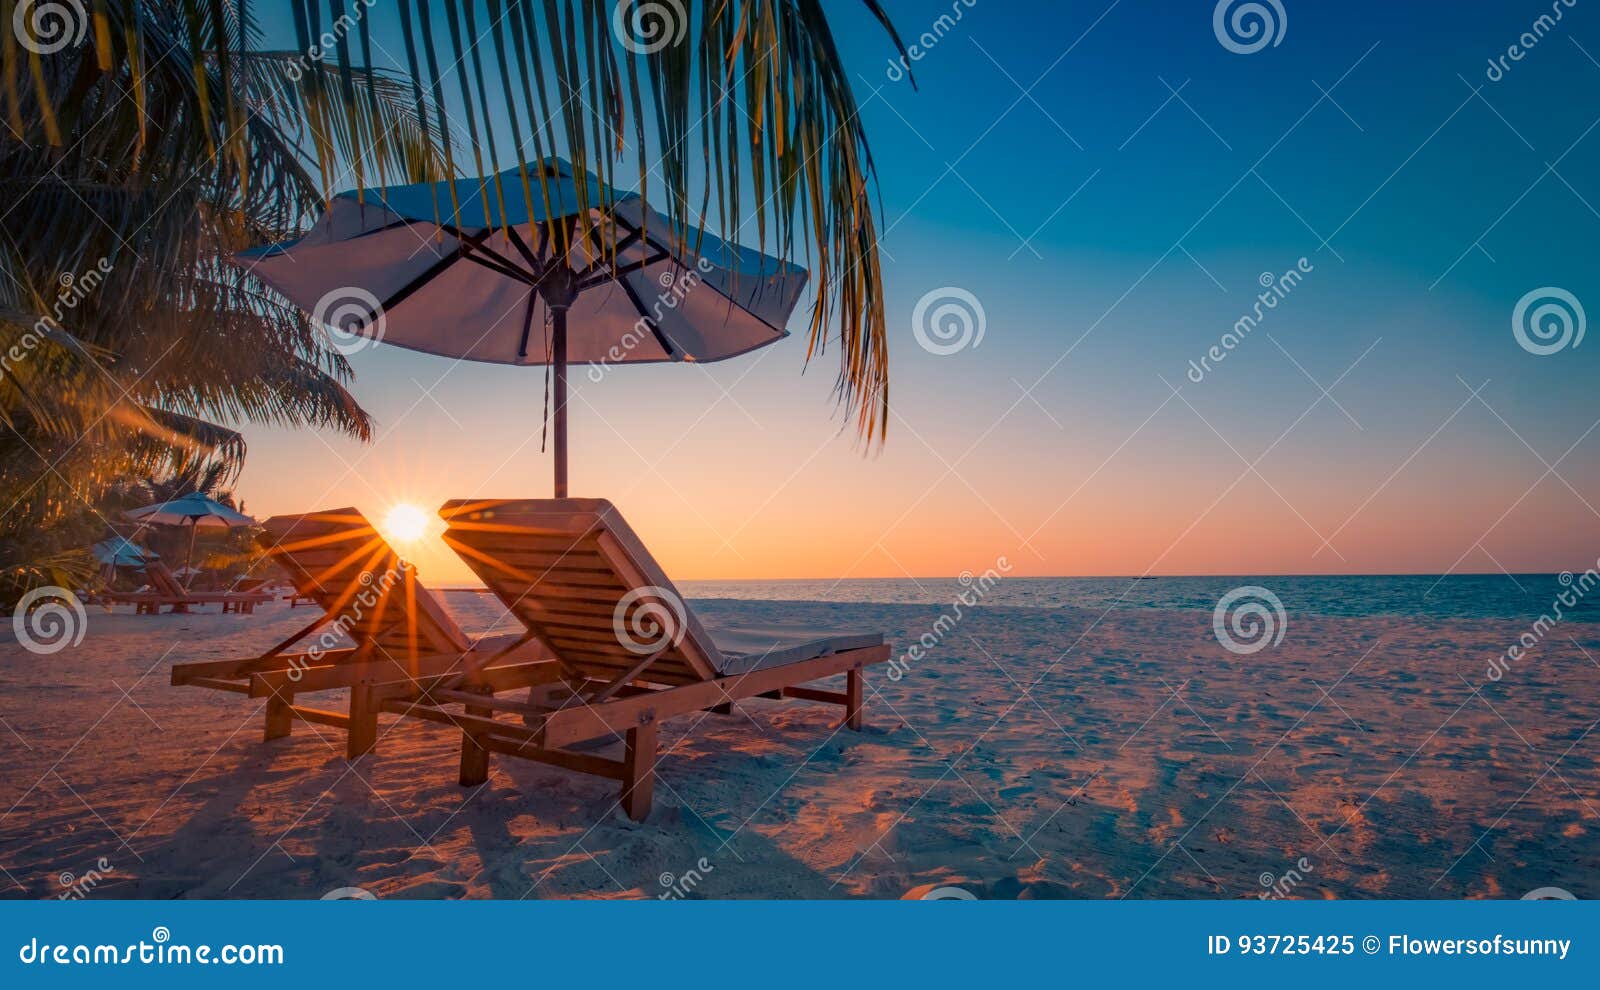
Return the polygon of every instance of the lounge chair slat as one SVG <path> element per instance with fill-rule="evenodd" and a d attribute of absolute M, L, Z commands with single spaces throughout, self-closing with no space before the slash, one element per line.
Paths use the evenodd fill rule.
<path fill-rule="evenodd" d="M 346 728 L 350 722 L 350 716 L 343 713 L 320 709 L 291 705 L 286 708 L 293 716 L 303 721 L 340 728 Z"/>
<path fill-rule="evenodd" d="M 565 586 L 548 580 L 537 582 L 539 596 L 544 599 L 569 604 L 591 604 L 612 609 L 625 590 L 619 586 L 609 597 L 592 588 Z M 517 599 L 529 597 L 521 593 L 531 589 L 536 583 L 536 575 L 530 575 L 528 581 L 517 584 L 488 582 L 490 588 L 498 592 L 509 591 L 513 593 L 507 603 L 516 607 Z M 535 607 L 530 605 L 522 607 Z"/>
<path fill-rule="evenodd" d="M 307 638 L 308 653 L 290 654 L 283 652 L 304 637 L 286 639 L 266 655 L 236 660 L 174 665 L 173 684 L 194 684 L 267 699 L 266 739 L 288 735 L 296 719 L 347 729 L 347 755 L 353 758 L 371 749 L 377 740 L 373 684 L 416 684 L 425 677 L 431 683 L 467 678 L 475 666 L 491 662 L 495 665 L 472 675 L 487 684 L 532 683 L 557 677 L 555 666 L 542 644 L 504 637 L 484 638 L 474 645 L 443 606 L 357 510 L 345 509 L 297 516 L 278 516 L 266 521 L 260 543 L 291 577 L 297 593 L 317 603 L 328 617 L 302 631 L 308 635 L 322 627 L 335 626 L 355 642 L 353 648 L 326 649 L 328 643 Z M 336 689 L 350 689 L 349 714 L 293 705 L 294 695 Z M 501 667 L 515 668 L 515 678 L 500 674 Z"/>
<path fill-rule="evenodd" d="M 512 546 L 498 552 L 500 557 L 507 562 L 515 564 L 525 570 L 532 571 L 536 568 L 559 568 L 577 570 L 591 570 L 604 573 L 611 573 L 604 560 L 596 551 L 581 549 L 562 551 L 542 550 Z"/>
<path fill-rule="evenodd" d="M 615 734 L 625 739 L 625 758 L 620 765 L 623 807 L 631 817 L 643 818 L 649 811 L 660 720 L 677 715 L 725 707 L 735 700 L 759 695 L 786 696 L 841 705 L 851 728 L 861 727 L 861 666 L 886 660 L 890 649 L 871 637 L 833 637 L 855 647 L 829 646 L 829 640 L 787 642 L 782 650 L 758 654 L 760 636 L 745 629 L 734 653 L 724 656 L 615 509 L 603 500 L 557 499 L 517 501 L 483 500 L 449 502 L 440 512 L 449 524 L 444 538 L 516 618 L 545 642 L 586 702 L 542 713 L 540 706 L 503 707 L 477 693 L 444 691 L 439 699 L 462 706 L 469 721 L 464 724 L 459 779 L 466 786 L 487 781 L 490 753 L 510 754 L 607 776 L 619 768 L 614 762 L 598 767 L 579 764 L 562 746 Z M 669 630 L 673 645 L 658 655 L 641 654 L 632 638 L 653 630 L 635 625 L 619 608 L 665 604 L 681 628 Z M 480 716 L 497 710 L 520 711 L 533 728 L 530 734 Z M 806 682 L 843 673 L 848 677 L 845 693 L 800 687 Z M 448 722 L 453 716 L 437 711 L 419 717 Z"/>
<path fill-rule="evenodd" d="M 193 677 L 182 682 L 194 686 L 206 687 L 218 690 L 244 694 L 248 694 L 248 685 L 234 681 L 211 677 Z"/>

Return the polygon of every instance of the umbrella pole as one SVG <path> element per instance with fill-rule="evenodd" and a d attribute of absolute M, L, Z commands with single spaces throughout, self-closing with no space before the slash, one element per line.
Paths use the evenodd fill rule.
<path fill-rule="evenodd" d="M 555 259 L 542 273 L 536 288 L 551 314 L 552 326 L 550 362 L 553 366 L 554 414 L 553 418 L 554 498 L 568 498 L 567 402 L 568 398 L 568 338 L 567 329 L 568 311 L 580 292 L 578 278 L 563 256 Z M 564 241 L 573 235 L 569 229 L 562 236 Z"/>
<path fill-rule="evenodd" d="M 553 355 L 554 427 L 554 498 L 568 498 L 567 399 L 567 306 L 552 307 L 553 324 L 552 345 Z"/>
<path fill-rule="evenodd" d="M 185 576 L 183 586 L 183 590 L 187 592 L 192 581 L 192 561 L 195 545 L 197 530 L 196 520 L 191 519 L 191 533 L 185 565 Z"/>

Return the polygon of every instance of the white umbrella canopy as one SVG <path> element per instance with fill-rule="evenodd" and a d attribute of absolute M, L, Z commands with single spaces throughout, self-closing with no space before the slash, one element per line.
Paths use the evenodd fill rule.
<path fill-rule="evenodd" d="M 244 252 L 235 259 L 344 338 L 359 344 L 366 338 L 455 359 L 553 368 L 557 496 L 565 495 L 566 365 L 718 361 L 768 345 L 788 336 L 784 326 L 803 293 L 806 270 L 703 232 L 679 239 L 668 219 L 645 206 L 638 194 L 618 192 L 556 157 L 488 177 L 368 189 L 338 194 L 310 232 L 297 240 Z"/>

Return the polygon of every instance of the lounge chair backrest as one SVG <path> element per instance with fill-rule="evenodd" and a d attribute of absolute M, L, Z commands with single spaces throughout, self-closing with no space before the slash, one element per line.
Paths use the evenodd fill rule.
<path fill-rule="evenodd" d="M 145 574 L 154 590 L 160 594 L 175 598 L 183 597 L 186 593 L 181 583 L 165 564 L 160 561 L 151 561 L 145 565 Z"/>
<path fill-rule="evenodd" d="M 299 595 L 313 599 L 361 646 L 377 646 L 396 660 L 434 653 L 466 652 L 471 642 L 435 596 L 416 579 L 415 569 L 400 557 L 357 509 L 346 508 L 301 515 L 276 516 L 267 520 L 257 541 L 287 573 Z"/>
<path fill-rule="evenodd" d="M 454 500 L 439 511 L 449 525 L 443 537 L 516 617 L 548 647 L 567 669 L 583 676 L 608 682 L 635 669 L 640 682 L 673 685 L 715 678 L 720 654 L 677 590 L 613 505 L 602 499 L 541 499 L 537 500 Z"/>

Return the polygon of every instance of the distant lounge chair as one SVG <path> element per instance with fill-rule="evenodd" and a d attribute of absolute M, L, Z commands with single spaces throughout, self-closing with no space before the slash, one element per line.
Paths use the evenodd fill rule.
<path fill-rule="evenodd" d="M 253 613 L 255 606 L 272 600 L 273 595 L 252 589 L 239 589 L 228 591 L 193 591 L 186 589 L 174 574 L 161 561 L 151 561 L 144 566 L 144 573 L 149 582 L 149 590 L 130 592 L 108 591 L 98 597 L 105 604 L 134 604 L 136 614 L 158 614 L 163 606 L 168 606 L 174 612 L 188 612 L 188 605 L 221 603 L 223 612 Z"/>
<path fill-rule="evenodd" d="M 451 501 L 440 512 L 449 524 L 444 537 L 524 626 L 554 654 L 555 677 L 544 671 L 538 682 L 556 686 L 544 704 L 498 697 L 497 692 L 516 686 L 516 677 L 486 676 L 473 667 L 447 676 L 370 687 L 372 708 L 455 726 L 464 731 L 459 783 L 471 787 L 487 780 L 490 752 L 516 756 L 621 781 L 623 807 L 630 817 L 642 820 L 650 810 L 659 726 L 665 719 L 704 710 L 730 712 L 733 701 L 755 697 L 795 698 L 841 705 L 846 727 L 859 730 L 863 723 L 863 667 L 890 657 L 882 635 L 819 635 L 816 630 L 773 627 L 708 633 L 616 509 L 603 499 L 555 499 L 518 501 Z M 619 761 L 564 747 L 622 735 L 626 756 Z M 844 691 L 829 691 L 803 684 L 844 673 Z M 495 720 L 497 711 L 523 716 L 520 723 Z"/>
<path fill-rule="evenodd" d="M 371 750 L 376 741 L 377 712 L 369 706 L 362 685 L 443 674 L 472 663 L 488 669 L 491 677 L 504 677 L 508 665 L 524 685 L 534 683 L 542 669 L 527 662 L 549 659 L 530 638 L 513 634 L 473 641 L 463 632 L 435 596 L 417 580 L 415 569 L 394 552 L 359 511 L 352 508 L 310 514 L 272 517 L 258 539 L 293 581 L 296 593 L 321 605 L 324 614 L 258 657 L 176 664 L 170 682 L 223 690 L 266 699 L 265 741 L 289 735 L 295 719 L 347 730 L 347 754 L 351 759 Z M 353 687 L 348 713 L 296 705 L 295 695 Z M 289 654 L 288 649 L 320 630 L 312 648 Z"/>
<path fill-rule="evenodd" d="M 266 578 L 247 578 L 242 576 L 235 579 L 227 590 L 233 594 L 244 594 L 260 592 L 264 592 L 265 587 L 270 581 Z"/>

